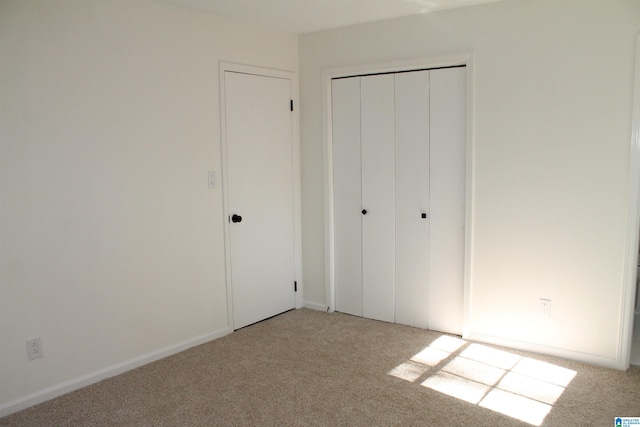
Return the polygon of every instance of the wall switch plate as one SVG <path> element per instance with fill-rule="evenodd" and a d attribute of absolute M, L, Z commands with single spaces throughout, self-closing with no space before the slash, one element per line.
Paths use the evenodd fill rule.
<path fill-rule="evenodd" d="M 539 301 L 539 314 L 541 317 L 550 318 L 550 316 L 551 300 L 542 298 L 540 298 Z"/>
<path fill-rule="evenodd" d="M 43 357 L 42 346 L 41 338 L 40 337 L 30 340 L 28 340 L 26 344 L 28 360 L 32 360 Z"/>
<path fill-rule="evenodd" d="M 214 171 L 209 171 L 208 174 L 208 188 L 211 189 L 216 188 L 216 172 Z"/>

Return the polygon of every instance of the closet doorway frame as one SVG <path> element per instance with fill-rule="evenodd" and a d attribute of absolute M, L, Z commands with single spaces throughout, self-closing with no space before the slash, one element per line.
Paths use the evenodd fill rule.
<path fill-rule="evenodd" d="M 633 339 L 633 332 L 635 316 L 635 300 L 637 287 L 638 249 L 640 245 L 639 239 L 640 233 L 640 33 L 635 36 L 635 55 L 633 77 L 632 107 L 631 120 L 631 133 L 629 155 L 627 223 L 625 249 L 621 302 L 621 312 L 618 343 L 618 353 L 615 359 L 615 367 L 620 370 L 629 370 Z"/>
<path fill-rule="evenodd" d="M 332 102 L 331 86 L 332 79 L 374 74 L 405 72 L 449 67 L 466 66 L 466 120 L 465 213 L 464 274 L 463 329 L 463 338 L 470 334 L 469 316 L 471 293 L 472 244 L 473 190 L 474 157 L 473 148 L 474 125 L 473 114 L 473 83 L 474 79 L 473 52 L 444 56 L 423 58 L 399 61 L 348 66 L 323 70 L 322 76 L 323 104 L 323 131 L 324 193 L 325 256 L 326 298 L 328 312 L 335 312 L 335 265 L 334 236 L 333 175 Z"/>

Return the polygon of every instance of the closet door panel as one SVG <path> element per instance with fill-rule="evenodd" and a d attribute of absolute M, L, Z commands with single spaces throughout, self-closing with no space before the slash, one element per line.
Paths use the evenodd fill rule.
<path fill-rule="evenodd" d="M 337 311 L 359 316 L 363 316 L 362 305 L 362 237 L 361 214 L 361 158 L 360 111 L 360 77 L 332 80 L 333 164 L 334 236 L 334 254 L 335 302 Z"/>
<path fill-rule="evenodd" d="M 395 297 L 395 182 L 394 127 L 394 75 L 388 74 L 372 76 L 361 77 L 362 197 L 362 209 L 366 210 L 366 214 L 362 214 L 363 306 L 363 317 L 392 322 L 394 321 Z"/>
<path fill-rule="evenodd" d="M 429 71 L 408 72 L 395 75 L 395 106 L 396 180 L 396 303 L 395 318 L 397 323 L 428 329 L 428 309 L 429 293 L 428 280 L 429 256 Z M 426 214 L 427 218 L 422 218 L 422 214 Z"/>
<path fill-rule="evenodd" d="M 431 174 L 430 257 L 429 329 L 456 334 L 462 334 L 463 312 L 465 195 L 466 167 L 465 153 L 466 141 L 466 68 L 450 68 L 430 71 L 431 158 L 430 165 Z"/>

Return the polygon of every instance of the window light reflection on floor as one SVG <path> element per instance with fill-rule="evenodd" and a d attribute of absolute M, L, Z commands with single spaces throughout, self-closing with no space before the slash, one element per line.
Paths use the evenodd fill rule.
<path fill-rule="evenodd" d="M 398 378 L 413 382 L 425 374 L 429 369 L 429 367 L 419 363 L 409 361 L 403 363 L 392 370 L 389 374 Z"/>
<path fill-rule="evenodd" d="M 558 399 L 575 376 L 576 372 L 559 366 L 478 344 L 469 344 L 464 340 L 446 335 L 442 335 L 427 347 L 388 373 L 393 376 L 411 382 L 419 382 L 423 386 L 439 392 L 525 422 L 535 426 L 540 426 Z"/>

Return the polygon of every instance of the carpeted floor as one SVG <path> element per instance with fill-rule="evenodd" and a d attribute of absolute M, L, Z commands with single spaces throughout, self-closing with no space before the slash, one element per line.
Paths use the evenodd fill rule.
<path fill-rule="evenodd" d="M 615 416 L 640 416 L 640 367 L 622 372 L 559 359 L 472 343 L 434 332 L 334 313 L 330 314 L 303 309 L 289 312 L 235 332 L 225 337 L 60 397 L 1 419 L 0 426 L 392 426 L 614 426 Z"/>

